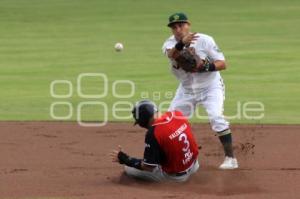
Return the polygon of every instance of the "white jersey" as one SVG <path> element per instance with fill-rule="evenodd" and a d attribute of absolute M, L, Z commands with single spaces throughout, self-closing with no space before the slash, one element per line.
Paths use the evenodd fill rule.
<path fill-rule="evenodd" d="M 180 82 L 185 91 L 189 93 L 198 93 L 201 89 L 206 88 L 215 82 L 219 81 L 221 77 L 218 71 L 211 72 L 195 73 L 188 73 L 181 69 L 177 69 L 172 66 L 176 66 L 176 62 L 169 58 L 171 69 L 173 73 Z M 202 59 L 206 58 L 211 61 L 221 60 L 225 60 L 223 53 L 219 49 L 213 38 L 211 36 L 199 33 L 197 33 L 198 38 L 193 45 L 189 46 L 194 48 L 197 55 Z M 177 42 L 174 36 L 170 36 L 165 42 L 162 47 L 163 53 L 167 55 L 167 50 L 173 48 Z"/>

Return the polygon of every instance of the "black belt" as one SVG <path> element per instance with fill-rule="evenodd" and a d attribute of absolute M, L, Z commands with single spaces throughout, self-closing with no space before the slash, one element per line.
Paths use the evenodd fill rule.
<path fill-rule="evenodd" d="M 187 174 L 187 173 L 185 170 L 184 172 L 174 173 L 168 173 L 168 175 L 173 176 L 179 177 Z"/>
<path fill-rule="evenodd" d="M 182 176 L 187 174 L 187 171 L 184 172 L 176 173 L 175 172 L 175 176 L 179 176 L 177 177 Z"/>
<path fill-rule="evenodd" d="M 196 160 L 195 160 L 190 167 L 191 168 L 189 168 L 185 171 L 177 173 L 171 174 L 172 175 L 177 176 L 177 177 L 185 175 L 192 169 L 194 165 Z"/>

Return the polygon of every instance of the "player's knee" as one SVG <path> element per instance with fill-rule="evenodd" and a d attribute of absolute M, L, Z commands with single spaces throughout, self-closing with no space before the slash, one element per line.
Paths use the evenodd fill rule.
<path fill-rule="evenodd" d="M 126 166 L 124 166 L 124 172 L 129 176 L 133 176 L 134 177 L 138 175 L 138 170 L 134 168 Z"/>

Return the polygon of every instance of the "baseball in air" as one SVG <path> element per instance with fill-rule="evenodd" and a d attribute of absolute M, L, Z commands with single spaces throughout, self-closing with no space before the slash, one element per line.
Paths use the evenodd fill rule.
<path fill-rule="evenodd" d="M 114 46 L 116 51 L 119 52 L 123 50 L 124 48 L 123 44 L 121 43 L 116 43 L 115 46 Z"/>

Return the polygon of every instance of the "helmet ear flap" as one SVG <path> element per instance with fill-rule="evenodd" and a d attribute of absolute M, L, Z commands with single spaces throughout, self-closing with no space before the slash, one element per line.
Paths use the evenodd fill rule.
<path fill-rule="evenodd" d="M 132 111 L 133 118 L 136 120 L 136 107 L 134 107 Z"/>
<path fill-rule="evenodd" d="M 132 111 L 132 114 L 135 121 L 134 120 L 134 125 L 137 125 L 138 124 L 138 120 L 136 112 L 137 112 L 137 108 L 135 106 Z"/>
<path fill-rule="evenodd" d="M 144 100 L 137 103 L 132 111 L 133 117 L 135 120 L 135 124 L 140 124 L 138 125 L 144 128 L 148 128 L 149 122 L 154 115 L 155 111 L 156 113 L 157 111 L 156 105 L 152 102 L 148 100 Z"/>

